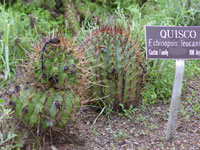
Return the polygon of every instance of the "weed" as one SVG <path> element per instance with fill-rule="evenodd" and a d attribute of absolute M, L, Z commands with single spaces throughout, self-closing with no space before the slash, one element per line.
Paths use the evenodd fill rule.
<path fill-rule="evenodd" d="M 133 108 L 133 105 L 129 105 L 131 106 L 127 109 L 125 108 L 123 104 L 120 104 L 120 105 L 122 109 L 123 113 L 120 113 L 120 115 L 128 117 L 129 119 L 133 118 L 135 114 L 138 109 L 137 108 Z"/>
<path fill-rule="evenodd" d="M 4 108 L 3 104 L 4 102 L 5 101 L 1 99 L 0 102 L 0 130 L 1 128 L 0 135 L 0 150 L 11 150 L 11 149 L 23 147 L 21 144 L 14 144 L 13 142 L 14 138 L 18 135 L 16 134 L 15 134 L 13 130 L 9 127 L 8 123 L 11 118 L 11 116 L 13 112 L 9 109 Z"/>
<path fill-rule="evenodd" d="M 0 28 L 0 70 L 3 70 L 4 81 L 15 74 L 15 65 L 22 61 L 24 62 L 28 53 L 34 49 L 32 43 L 37 44 L 39 40 L 43 35 L 47 35 L 51 34 L 56 31 L 53 28 L 62 29 L 63 20 L 62 15 L 54 19 L 51 18 L 50 12 L 39 7 L 35 4 L 25 8 L 26 4 L 21 4 L 21 1 L 17 1 L 12 7 L 5 8 L 5 5 L 0 5 L 0 23 L 1 21 Z"/>
<path fill-rule="evenodd" d="M 146 127 L 147 125 L 147 121 L 146 117 L 141 114 L 139 114 L 136 118 L 137 122 L 138 121 Z"/>
<path fill-rule="evenodd" d="M 140 130 L 139 133 L 139 135 L 145 136 L 148 135 L 148 132 L 144 130 Z"/>
<path fill-rule="evenodd" d="M 119 141 L 129 137 L 130 136 L 126 131 L 122 130 L 121 130 L 117 133 L 113 133 L 113 136 L 116 141 Z"/>
<path fill-rule="evenodd" d="M 158 125 L 154 124 L 152 124 L 147 127 L 151 130 L 153 130 L 158 128 Z"/>
<path fill-rule="evenodd" d="M 195 103 L 196 104 L 193 104 L 192 110 L 193 110 L 196 117 L 200 119 L 200 99 L 197 99 Z"/>

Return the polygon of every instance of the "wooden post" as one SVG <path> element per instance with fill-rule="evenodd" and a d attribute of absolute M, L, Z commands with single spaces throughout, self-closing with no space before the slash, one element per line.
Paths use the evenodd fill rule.
<path fill-rule="evenodd" d="M 172 100 L 171 98 L 170 110 L 169 115 L 167 128 L 166 139 L 168 141 L 172 141 L 173 138 L 175 134 L 176 130 L 176 120 L 179 106 L 181 93 L 183 79 L 184 73 L 184 67 L 185 65 L 184 60 L 176 60 L 176 66 L 175 77 L 173 87 Z"/>

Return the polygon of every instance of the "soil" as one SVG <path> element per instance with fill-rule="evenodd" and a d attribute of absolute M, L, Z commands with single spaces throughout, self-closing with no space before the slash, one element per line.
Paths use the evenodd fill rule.
<path fill-rule="evenodd" d="M 178 119 L 176 123 L 176 134 L 174 138 L 171 142 L 166 142 L 165 138 L 169 111 L 169 104 L 158 104 L 155 106 L 148 107 L 144 114 L 140 110 L 131 113 L 130 111 L 126 113 L 127 115 L 121 113 L 111 112 L 109 115 L 101 114 L 98 112 L 93 111 L 90 107 L 86 106 L 82 107 L 77 115 L 77 121 L 69 128 L 71 136 L 67 133 L 69 138 L 74 140 L 70 142 L 60 142 L 57 140 L 51 143 L 48 149 L 55 150 L 123 150 L 200 150 L 200 115 L 199 111 L 200 101 L 200 82 L 199 78 L 195 78 L 194 80 L 189 82 L 183 94 L 181 99 L 181 103 L 179 109 Z M 194 106 L 196 106 L 198 110 L 194 111 Z"/>

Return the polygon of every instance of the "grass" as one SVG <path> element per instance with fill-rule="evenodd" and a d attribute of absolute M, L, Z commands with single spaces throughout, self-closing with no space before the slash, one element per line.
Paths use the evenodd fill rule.
<path fill-rule="evenodd" d="M 33 47 L 37 45 L 43 38 L 51 35 L 57 31 L 57 30 L 61 30 L 65 28 L 62 24 L 63 24 L 63 19 L 62 14 L 56 18 L 52 18 L 49 11 L 39 7 L 37 3 L 33 3 L 33 5 L 25 4 L 20 1 L 11 6 L 13 7 L 8 7 L 5 5 L 0 4 L 0 48 L 0 81 L 3 82 L 7 80 L 11 77 L 15 76 L 15 66 L 20 62 L 25 62 L 28 54 L 33 50 Z"/>
<path fill-rule="evenodd" d="M 1 12 L 1 17 L 3 21 L 2 20 L 3 28 L 3 32 L 4 30 L 3 36 L 1 42 L 1 51 L 0 55 L 2 64 L 4 67 L 4 79 L 7 80 L 10 75 L 10 68 L 9 53 L 9 36 L 11 23 L 9 22 L 8 17 L 11 14 L 7 14 L 5 11 L 5 7 L 3 7 L 2 9 L 1 7 L 2 14 Z"/>

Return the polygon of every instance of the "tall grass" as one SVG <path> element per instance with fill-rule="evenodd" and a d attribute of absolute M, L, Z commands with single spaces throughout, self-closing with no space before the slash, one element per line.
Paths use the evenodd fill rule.
<path fill-rule="evenodd" d="M 0 49 L 1 53 L 0 54 L 1 60 L 3 64 L 2 64 L 4 67 L 4 79 L 7 80 L 10 75 L 10 68 L 9 51 L 9 36 L 11 23 L 8 16 L 11 16 L 11 14 L 6 13 L 5 10 L 5 6 L 4 6 L 0 8 L 1 13 L 0 18 L 2 18 L 1 22 L 3 25 L 3 36 L 1 38 L 1 51 Z"/>

